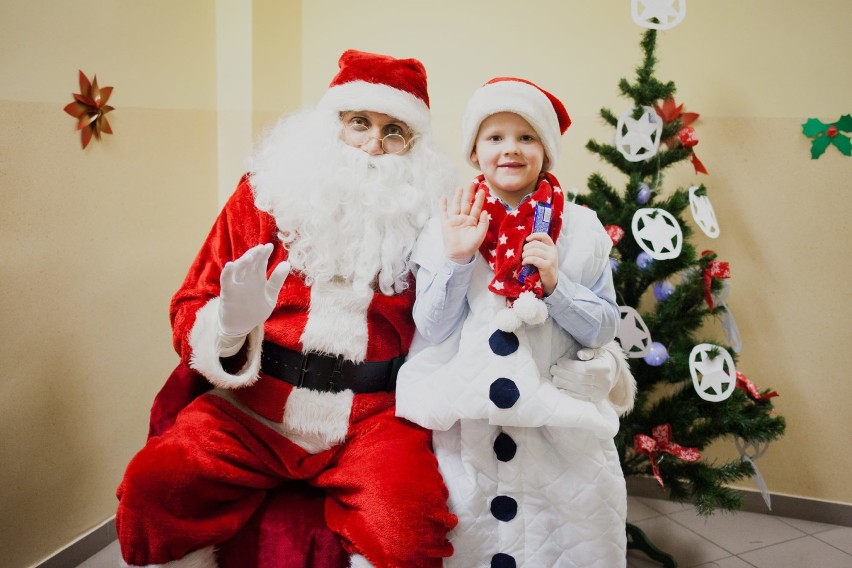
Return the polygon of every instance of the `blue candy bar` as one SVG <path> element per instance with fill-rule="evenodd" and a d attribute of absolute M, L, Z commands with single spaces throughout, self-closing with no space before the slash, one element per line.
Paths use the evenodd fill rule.
<path fill-rule="evenodd" d="M 552 211 L 551 205 L 546 203 L 539 203 L 536 207 L 534 215 L 533 232 L 538 232 L 549 233 L 551 221 Z M 536 271 L 535 267 L 531 265 L 524 265 L 519 275 L 519 282 L 524 283 L 525 279 Z"/>

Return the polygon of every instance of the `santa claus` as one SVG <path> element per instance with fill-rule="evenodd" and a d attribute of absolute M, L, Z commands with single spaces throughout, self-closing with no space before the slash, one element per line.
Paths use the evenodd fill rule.
<path fill-rule="evenodd" d="M 453 188 L 455 173 L 432 139 L 425 68 L 417 61 L 349 50 L 340 57 L 340 70 L 316 107 L 286 118 L 273 128 L 253 157 L 251 167 L 221 212 L 171 305 L 174 343 L 182 361 L 204 376 L 215 387 L 189 404 L 165 433 L 151 438 L 130 463 L 118 492 L 117 525 L 123 560 L 127 565 L 216 566 L 214 547 L 232 537 L 260 506 L 269 490 L 290 479 L 304 480 L 326 492 L 325 519 L 351 556 L 351 566 L 438 566 L 453 551 L 445 535 L 457 522 L 446 506 L 447 493 L 430 447 L 431 433 L 395 415 L 395 377 L 412 341 L 413 282 L 408 257 L 438 195 Z"/>

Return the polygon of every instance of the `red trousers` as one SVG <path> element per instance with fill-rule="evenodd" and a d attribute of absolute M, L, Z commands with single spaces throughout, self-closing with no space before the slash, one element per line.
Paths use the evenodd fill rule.
<path fill-rule="evenodd" d="M 346 442 L 323 452 L 313 455 L 219 397 L 209 394 L 197 398 L 179 414 L 174 426 L 159 437 L 153 437 L 131 461 L 118 491 L 119 505 L 116 521 L 123 559 L 136 567 L 179 559 L 192 551 L 221 543 L 235 534 L 259 507 L 267 493 L 287 479 L 301 479 L 326 491 L 325 517 L 329 527 L 340 536 L 347 551 L 363 555 L 376 567 L 439 567 L 453 550 L 445 535 L 458 521 L 447 509 L 447 492 L 431 450 L 431 433 L 394 415 L 393 394 L 356 395 Z"/>

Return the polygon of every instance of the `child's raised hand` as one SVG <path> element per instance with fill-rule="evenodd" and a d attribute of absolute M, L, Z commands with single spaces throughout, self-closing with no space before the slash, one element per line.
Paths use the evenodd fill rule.
<path fill-rule="evenodd" d="M 542 286 L 545 296 L 549 296 L 555 289 L 558 279 L 558 256 L 557 247 L 548 234 L 541 232 L 537 232 L 528 236 L 522 251 L 522 264 L 535 266 L 540 273 Z"/>
<path fill-rule="evenodd" d="M 461 187 L 457 188 L 451 202 L 445 197 L 441 198 L 442 220 L 442 229 L 445 255 L 451 260 L 459 264 L 466 264 L 476 252 L 486 236 L 489 220 L 488 214 L 483 210 L 485 195 L 483 190 L 476 191 L 476 185 L 475 181 L 465 188 Z"/>

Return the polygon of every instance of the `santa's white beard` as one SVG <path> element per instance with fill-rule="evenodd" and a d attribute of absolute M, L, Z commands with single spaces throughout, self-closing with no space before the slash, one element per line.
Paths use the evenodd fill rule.
<path fill-rule="evenodd" d="M 253 158 L 251 178 L 258 207 L 273 215 L 279 229 L 279 237 L 289 251 L 289 261 L 294 269 L 301 272 L 308 284 L 342 280 L 351 282 L 354 288 L 366 293 L 375 286 L 386 295 L 402 292 L 408 284 L 408 258 L 420 231 L 432 212 L 437 196 L 452 188 L 454 173 L 448 160 L 437 151 L 429 138 L 417 140 L 411 150 L 401 155 L 371 156 L 362 150 L 348 146 L 340 140 L 340 121 L 336 115 L 310 109 L 283 120 L 268 135 Z"/>

